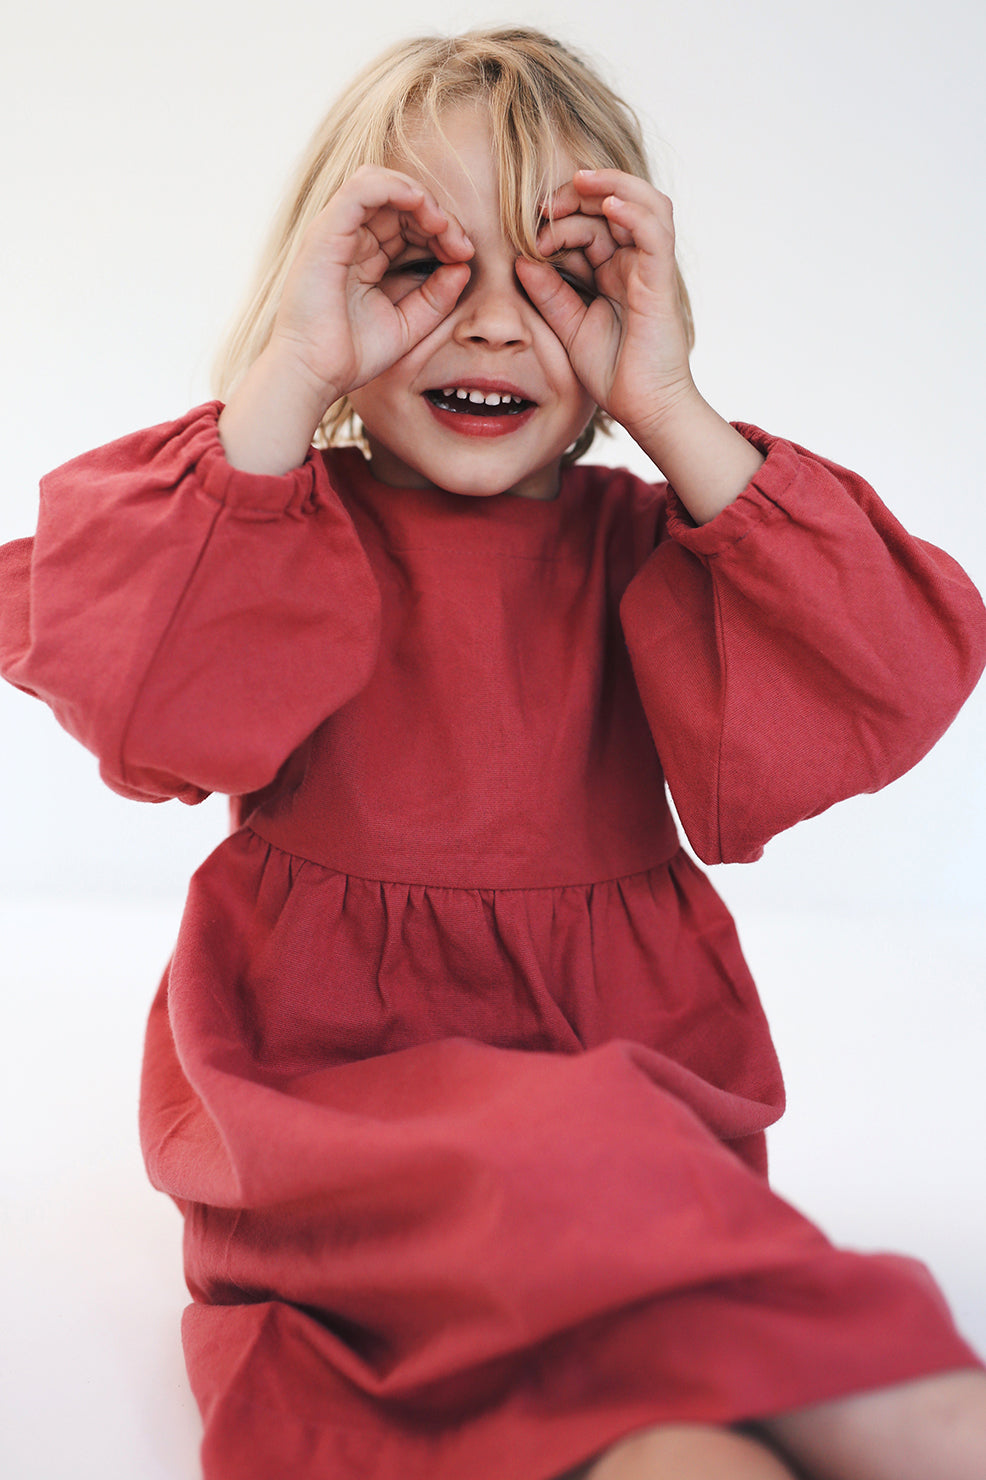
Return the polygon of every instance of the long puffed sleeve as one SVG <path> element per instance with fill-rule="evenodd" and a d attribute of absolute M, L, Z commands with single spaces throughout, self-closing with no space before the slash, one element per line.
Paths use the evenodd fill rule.
<path fill-rule="evenodd" d="M 212 790 L 241 796 L 267 786 L 290 755 L 326 717 L 366 684 L 375 662 L 381 625 L 379 592 L 350 518 L 331 488 L 323 458 L 314 451 L 304 465 L 281 478 L 243 473 L 227 464 L 217 432 L 219 403 L 208 403 L 175 422 L 140 431 L 69 462 L 43 480 L 37 537 L 8 544 L 0 554 L 0 671 L 9 681 L 48 702 L 61 724 L 99 757 L 102 777 L 114 790 L 137 799 L 199 801 Z"/>
<path fill-rule="evenodd" d="M 668 493 L 666 531 L 624 593 L 621 616 L 641 697 L 683 826 L 697 855 L 707 863 L 753 861 L 773 835 L 851 795 L 878 790 L 913 766 L 941 736 L 974 686 L 986 660 L 986 615 L 980 597 L 960 567 L 947 555 L 907 533 L 861 478 L 788 442 L 773 439 L 753 426 L 737 428 L 768 457 L 743 495 L 709 523 L 696 529 L 671 489 Z"/>

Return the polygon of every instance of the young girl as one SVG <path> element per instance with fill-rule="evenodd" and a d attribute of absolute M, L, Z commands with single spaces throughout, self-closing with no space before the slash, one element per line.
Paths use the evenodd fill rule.
<path fill-rule="evenodd" d="M 186 1215 L 186 1359 L 205 1421 L 204 1472 L 214 1480 L 547 1480 L 573 1468 L 585 1476 L 980 1480 L 986 1469 L 986 1379 L 924 1270 L 905 1259 L 840 1252 L 767 1186 L 764 1130 L 781 1113 L 782 1085 L 770 1038 L 727 911 L 677 842 L 664 777 L 696 853 L 707 862 L 756 859 L 769 836 L 851 794 L 880 787 L 913 765 L 944 731 L 978 676 L 986 650 L 983 604 L 950 557 L 906 534 L 859 477 L 751 426 L 729 426 L 702 400 L 689 374 L 690 317 L 675 263 L 671 204 L 651 185 L 634 117 L 581 60 L 537 32 L 512 30 L 401 44 L 360 77 L 327 117 L 227 361 L 224 399 L 80 457 L 44 480 L 38 537 L 5 547 L 0 655 L 8 679 L 47 700 L 121 794 L 145 800 L 230 793 L 237 827 L 195 875 L 171 966 L 150 1016 L 141 1126 L 149 1174 Z M 606 416 L 624 425 L 672 486 L 575 463 Z"/>

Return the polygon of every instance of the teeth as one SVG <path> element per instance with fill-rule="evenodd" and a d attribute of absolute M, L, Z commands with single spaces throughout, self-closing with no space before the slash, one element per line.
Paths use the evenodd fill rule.
<path fill-rule="evenodd" d="M 478 390 L 471 390 L 453 387 L 443 388 L 442 394 L 447 399 L 455 398 L 468 401 L 474 404 L 485 404 L 491 406 L 511 403 L 522 404 L 522 398 L 518 396 L 500 393 L 484 393 Z"/>

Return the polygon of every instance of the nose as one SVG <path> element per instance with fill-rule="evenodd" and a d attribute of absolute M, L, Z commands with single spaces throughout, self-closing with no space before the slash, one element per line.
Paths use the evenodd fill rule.
<path fill-rule="evenodd" d="M 457 304 L 455 336 L 460 343 L 485 344 L 494 347 L 523 347 L 531 342 L 529 318 L 531 307 L 513 271 L 513 256 L 509 260 L 497 265 L 495 269 L 475 270 Z"/>

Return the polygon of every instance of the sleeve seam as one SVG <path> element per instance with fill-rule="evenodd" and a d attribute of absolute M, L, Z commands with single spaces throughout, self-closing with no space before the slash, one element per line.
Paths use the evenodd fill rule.
<path fill-rule="evenodd" d="M 215 415 L 205 422 L 206 441 L 189 468 L 205 498 L 234 514 L 273 521 L 289 514 L 312 511 L 318 502 L 320 476 L 325 477 L 324 458 L 311 446 L 300 464 L 281 474 L 256 473 L 234 467 L 229 461 L 218 431 L 218 423 L 223 407 L 217 402 L 210 406 Z"/>
<path fill-rule="evenodd" d="M 315 486 L 302 490 L 292 489 L 283 506 L 273 507 L 259 503 L 255 504 L 244 502 L 231 495 L 233 480 L 227 480 L 227 487 L 223 493 L 214 492 L 200 476 L 199 488 L 204 497 L 218 508 L 225 510 L 232 516 L 243 516 L 274 522 L 294 512 L 312 512 L 317 502 Z M 302 464 L 295 472 L 306 470 L 306 465 Z"/>
<path fill-rule="evenodd" d="M 718 730 L 713 787 L 714 810 L 718 861 L 724 861 L 724 850 L 722 832 L 722 811 L 721 782 L 725 745 L 725 715 L 728 687 L 728 672 L 726 652 L 726 627 L 721 598 L 714 571 L 710 571 L 713 589 L 717 645 L 720 653 L 721 671 L 721 692 L 718 721 Z"/>

